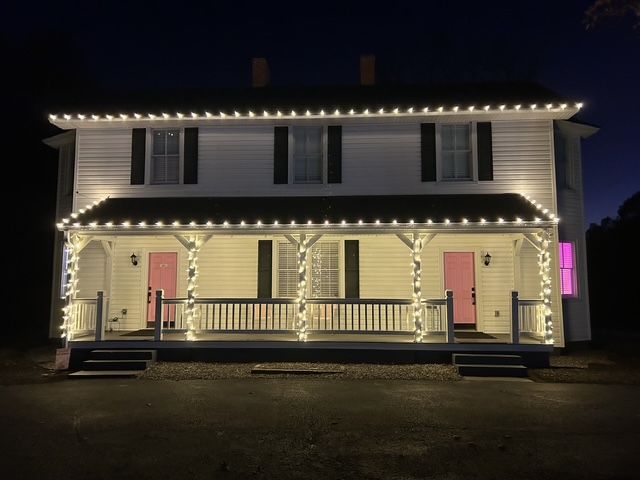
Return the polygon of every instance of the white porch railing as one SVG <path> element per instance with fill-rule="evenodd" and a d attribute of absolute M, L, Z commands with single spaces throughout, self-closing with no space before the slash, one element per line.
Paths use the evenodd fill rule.
<path fill-rule="evenodd" d="M 343 333 L 412 334 L 415 330 L 411 299 L 357 299 L 313 298 L 307 300 L 308 330 L 318 332 Z M 297 302 L 293 299 L 202 298 L 196 298 L 195 303 L 196 314 L 194 324 L 196 331 L 222 333 L 255 332 L 291 332 L 295 330 L 298 311 Z M 445 299 L 430 299 L 423 302 L 424 331 L 428 334 L 445 334 L 447 341 L 453 342 L 453 296 L 448 291 Z M 163 333 L 187 331 L 186 318 L 187 298 L 164 298 L 156 292 L 156 339 L 161 339 Z"/>
<path fill-rule="evenodd" d="M 104 297 L 103 292 L 98 290 L 96 297 L 92 298 L 73 298 L 71 305 L 71 315 L 73 319 L 73 335 L 95 335 L 95 340 L 104 340 L 104 334 L 105 317 L 108 311 L 108 298 Z"/>
<path fill-rule="evenodd" d="M 517 291 L 512 291 L 512 314 L 511 341 L 515 344 L 520 343 L 521 337 L 526 337 L 543 342 L 545 331 L 544 302 L 540 299 L 520 299 Z"/>

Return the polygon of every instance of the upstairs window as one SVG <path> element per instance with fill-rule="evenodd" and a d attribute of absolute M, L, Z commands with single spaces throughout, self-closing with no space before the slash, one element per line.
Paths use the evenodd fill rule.
<path fill-rule="evenodd" d="M 179 183 L 180 160 L 180 129 L 154 129 L 151 133 L 152 138 L 150 184 L 175 184 Z"/>
<path fill-rule="evenodd" d="M 472 180 L 473 178 L 471 124 L 457 124 L 451 125 L 447 124 L 440 126 L 441 156 L 441 176 L 442 180 Z"/>
<path fill-rule="evenodd" d="M 319 126 L 296 127 L 292 128 L 293 132 L 292 137 L 293 146 L 292 150 L 293 154 L 293 175 L 294 183 L 323 183 L 323 127 Z"/>
<path fill-rule="evenodd" d="M 575 261 L 575 242 L 560 242 L 559 245 L 560 275 L 561 293 L 563 297 L 578 297 L 577 286 L 577 279 Z"/>

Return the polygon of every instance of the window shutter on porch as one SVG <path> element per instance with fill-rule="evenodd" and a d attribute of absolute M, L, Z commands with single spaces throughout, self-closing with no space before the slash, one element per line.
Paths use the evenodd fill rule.
<path fill-rule="evenodd" d="M 492 133 L 491 122 L 477 122 L 477 138 L 478 160 L 478 180 L 482 181 L 493 180 L 493 167 L 492 144 Z"/>
<path fill-rule="evenodd" d="M 184 171 L 183 176 L 184 180 L 184 184 L 198 184 L 198 128 L 184 128 Z"/>
<path fill-rule="evenodd" d="M 136 128 L 132 130 L 131 166 L 130 179 L 130 185 L 143 185 L 145 182 L 145 160 L 146 154 L 145 150 L 146 144 L 146 128 Z"/>
<path fill-rule="evenodd" d="M 258 285 L 257 298 L 272 298 L 272 240 L 258 240 Z"/>
<path fill-rule="evenodd" d="M 422 123 L 421 126 L 421 182 L 427 182 L 436 181 L 436 153 L 435 130 L 435 123 Z"/>
<path fill-rule="evenodd" d="M 288 127 L 284 126 L 276 126 L 274 130 L 274 184 L 288 184 L 288 145 L 289 141 L 288 136 Z"/>
<path fill-rule="evenodd" d="M 344 245 L 345 278 L 345 298 L 360 298 L 359 281 L 359 240 L 345 240 Z"/>
<path fill-rule="evenodd" d="M 328 138 L 328 146 L 327 150 L 328 164 L 328 183 L 342 183 L 342 126 L 328 126 L 327 134 Z"/>

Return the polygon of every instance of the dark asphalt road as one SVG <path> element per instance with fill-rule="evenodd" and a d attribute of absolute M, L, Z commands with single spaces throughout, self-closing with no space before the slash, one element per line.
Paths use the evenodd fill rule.
<path fill-rule="evenodd" d="M 489 382 L 424 383 L 417 381 L 354 381 L 304 378 L 169 382 L 165 381 L 123 380 L 68 381 L 0 387 L 0 477 L 4 479 L 128 479 L 321 478 L 325 479 L 350 478 L 402 479 L 423 478 L 468 479 L 560 478 L 565 479 L 638 478 L 640 471 L 640 387 L 619 386 Z"/>

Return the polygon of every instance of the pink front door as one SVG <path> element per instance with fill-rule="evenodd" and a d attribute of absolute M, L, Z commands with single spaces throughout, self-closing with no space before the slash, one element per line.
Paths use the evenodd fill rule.
<path fill-rule="evenodd" d="M 173 252 L 155 252 L 149 254 L 149 275 L 148 282 L 151 293 L 148 306 L 148 318 L 146 319 L 150 322 L 155 322 L 155 292 L 159 289 L 163 289 L 165 298 L 176 298 L 177 262 L 177 253 Z"/>
<path fill-rule="evenodd" d="M 454 321 L 456 325 L 473 326 L 476 322 L 475 289 L 474 258 L 474 252 L 444 252 L 445 278 L 445 289 L 453 291 L 454 305 Z"/>

